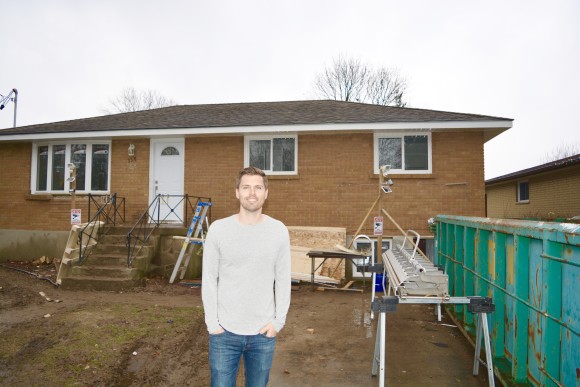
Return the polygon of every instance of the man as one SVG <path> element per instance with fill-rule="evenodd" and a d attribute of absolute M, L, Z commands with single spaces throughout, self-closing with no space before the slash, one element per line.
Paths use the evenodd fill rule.
<path fill-rule="evenodd" d="M 249 167 L 240 171 L 236 183 L 236 196 L 240 202 L 239 213 L 214 222 L 211 226 L 205 240 L 203 258 L 202 293 L 207 328 L 210 335 L 210 351 L 211 386 L 235 386 L 240 360 L 244 356 L 246 387 L 267 386 L 277 334 L 284 325 L 290 301 L 291 281 L 291 266 L 289 234 L 284 224 L 262 213 L 262 207 L 268 195 L 268 178 L 259 168 Z"/>

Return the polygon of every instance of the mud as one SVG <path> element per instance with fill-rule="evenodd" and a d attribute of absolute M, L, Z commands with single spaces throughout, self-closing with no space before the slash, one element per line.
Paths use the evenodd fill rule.
<path fill-rule="evenodd" d="M 35 277 L 0 267 L 0 386 L 71 385 L 114 386 L 209 386 L 209 368 L 207 363 L 208 339 L 204 324 L 200 289 L 168 284 L 163 278 L 150 279 L 144 288 L 130 292 L 84 292 L 63 290 Z M 377 386 L 379 381 L 371 373 L 375 341 L 376 319 L 370 320 L 370 294 L 312 291 L 308 283 L 293 291 L 291 307 L 286 327 L 279 333 L 270 386 Z M 474 350 L 456 328 L 438 323 L 433 307 L 422 305 L 399 305 L 397 312 L 387 314 L 387 384 L 399 386 L 431 385 L 440 386 L 484 386 L 488 384 L 484 370 L 476 377 L 471 375 Z M 38 292 L 44 292 L 49 298 L 63 302 L 46 301 Z M 243 374 L 240 370 L 238 385 L 243 385 Z M 442 323 L 453 325 L 445 315 Z"/>

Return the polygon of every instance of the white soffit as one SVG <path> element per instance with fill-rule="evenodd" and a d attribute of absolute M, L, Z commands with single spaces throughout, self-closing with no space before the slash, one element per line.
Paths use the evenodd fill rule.
<path fill-rule="evenodd" d="M 432 131 L 470 129 L 497 130 L 505 130 L 512 127 L 512 121 L 502 120 L 492 120 L 488 121 L 454 121 L 412 122 L 374 123 L 324 124 L 302 125 L 274 125 L 252 126 L 216 127 L 145 129 L 92 131 L 49 133 L 17 134 L 4 136 L 0 135 L 0 142 L 7 141 L 20 141 L 53 140 L 77 138 L 114 138 L 123 137 L 127 138 L 144 137 L 156 137 L 206 135 L 258 134 L 262 133 L 267 134 L 289 132 L 293 133 L 308 132 L 353 131 L 381 131 L 428 130 Z"/>

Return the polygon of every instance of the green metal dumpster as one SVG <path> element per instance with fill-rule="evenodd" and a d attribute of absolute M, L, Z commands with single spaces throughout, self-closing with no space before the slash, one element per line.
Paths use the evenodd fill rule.
<path fill-rule="evenodd" d="M 437 224 L 435 254 L 435 263 L 442 266 L 449 277 L 450 296 L 483 296 L 492 297 L 497 309 L 490 316 L 489 323 L 495 374 L 506 385 L 561 386 L 580 386 L 580 225 L 574 224 L 463 217 L 441 215 L 436 217 Z M 473 317 L 463 306 L 455 306 L 448 310 L 468 335 L 474 337 L 475 329 Z"/>

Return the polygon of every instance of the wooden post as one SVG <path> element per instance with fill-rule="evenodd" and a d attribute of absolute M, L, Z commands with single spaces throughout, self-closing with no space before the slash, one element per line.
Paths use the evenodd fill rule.
<path fill-rule="evenodd" d="M 395 225 L 402 234 L 403 236 L 409 240 L 409 242 L 415 245 L 415 243 L 411 237 L 408 237 L 406 233 L 400 226 L 390 215 L 386 210 L 382 209 L 382 213 L 387 216 L 390 221 Z M 425 258 L 429 260 L 429 259 L 423 251 L 417 246 L 417 251 Z"/>
<path fill-rule="evenodd" d="M 383 211 L 382 202 L 382 198 L 384 191 L 383 193 L 382 188 L 381 188 L 384 183 L 384 177 L 383 172 L 379 167 L 379 184 L 378 188 L 379 192 L 378 207 L 378 217 L 382 216 L 382 209 Z M 377 258 L 376 263 L 379 264 L 382 262 L 382 234 L 378 236 L 377 241 L 377 252 L 376 250 Z"/>
<path fill-rule="evenodd" d="M 76 209 L 76 168 L 75 164 L 71 163 L 70 166 L 70 178 L 69 191 L 71 194 L 71 209 Z"/>
<path fill-rule="evenodd" d="M 349 250 L 352 246 L 354 242 L 354 237 L 356 237 L 359 233 L 361 231 L 373 210 L 379 201 L 381 197 L 380 193 L 379 195 L 367 213 L 365 217 L 357 230 L 354 234 L 353 238 L 348 246 Z"/>

